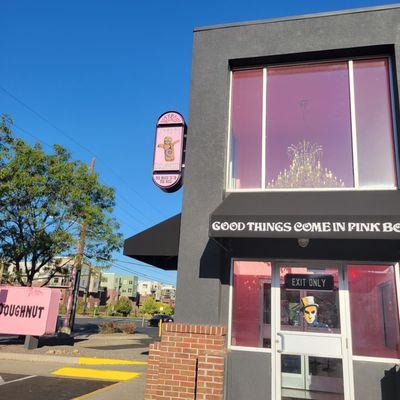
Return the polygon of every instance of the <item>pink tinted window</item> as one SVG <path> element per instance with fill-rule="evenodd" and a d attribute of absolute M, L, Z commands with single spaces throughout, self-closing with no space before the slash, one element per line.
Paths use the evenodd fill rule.
<path fill-rule="evenodd" d="M 353 187 L 352 151 L 348 67 L 346 62 L 267 68 L 267 105 L 266 154 L 266 188 Z"/>
<path fill-rule="evenodd" d="M 232 335 L 231 344 L 237 346 L 260 347 L 272 347 L 270 342 L 271 336 L 271 264 L 266 262 L 242 261 L 234 261 L 233 286 L 232 319 Z"/>
<path fill-rule="evenodd" d="M 350 301 L 352 338 L 353 344 L 353 352 L 355 355 L 393 358 L 400 358 L 399 317 L 396 290 L 394 266 L 368 265 L 349 265 L 348 270 Z"/>
<path fill-rule="evenodd" d="M 354 86 L 357 133 L 358 159 L 359 178 L 360 186 L 396 186 L 396 178 L 394 154 L 393 134 L 389 72 L 387 59 L 377 59 L 373 60 L 366 60 L 354 61 Z"/>
<path fill-rule="evenodd" d="M 232 181 L 230 186 L 233 188 L 259 188 L 261 185 L 261 162 L 262 122 L 262 69 L 257 70 L 237 71 L 233 73 L 232 91 L 231 144 L 231 169 Z"/>

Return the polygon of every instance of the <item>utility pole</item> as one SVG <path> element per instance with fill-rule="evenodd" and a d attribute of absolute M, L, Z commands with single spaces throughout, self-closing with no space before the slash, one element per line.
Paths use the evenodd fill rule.
<path fill-rule="evenodd" d="M 87 308 L 87 301 L 89 293 L 92 274 L 92 270 L 91 266 L 88 266 L 88 271 L 87 280 L 86 284 L 84 288 L 84 298 L 83 296 L 84 303 L 83 308 L 84 306 L 84 314 L 86 314 Z"/>
<path fill-rule="evenodd" d="M 79 288 L 85 245 L 87 233 L 87 222 L 85 217 L 82 223 L 80 232 L 77 244 L 77 253 L 75 257 L 71 277 L 71 286 L 69 290 L 69 294 L 66 313 L 61 331 L 62 332 L 67 334 L 71 334 L 74 326 L 75 316 L 77 303 L 79 292 Z M 91 174 L 94 174 L 95 158 L 92 158 L 90 168 Z"/>

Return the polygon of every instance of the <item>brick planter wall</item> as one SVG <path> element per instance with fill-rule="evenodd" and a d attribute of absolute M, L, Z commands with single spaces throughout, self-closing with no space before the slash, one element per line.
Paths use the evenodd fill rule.
<path fill-rule="evenodd" d="M 150 345 L 145 396 L 145 400 L 223 400 L 225 348 L 226 331 L 224 327 L 186 324 L 167 323 L 163 327 L 163 332 L 161 342 Z"/>

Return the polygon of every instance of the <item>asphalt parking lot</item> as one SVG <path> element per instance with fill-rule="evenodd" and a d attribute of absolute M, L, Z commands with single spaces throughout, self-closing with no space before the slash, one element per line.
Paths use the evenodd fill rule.
<path fill-rule="evenodd" d="M 27 351 L 23 349 L 23 338 L 10 335 L 0 335 L 0 352 L 22 356 L 39 355 L 55 359 L 41 359 L 37 361 L 0 357 L 0 399 L 31 400 L 81 400 L 85 399 L 96 400 L 143 400 L 147 366 L 148 345 L 158 339 L 158 328 L 148 327 L 146 323 L 141 327 L 141 320 L 115 317 L 101 318 L 81 317 L 76 320 L 73 343 L 62 343 L 52 337 L 43 338 L 38 349 Z M 138 329 L 136 334 L 121 337 L 109 335 L 97 336 L 100 324 L 107 321 L 124 322 L 135 322 Z M 79 360 L 78 364 L 72 364 L 62 360 L 63 356 L 70 357 L 75 357 Z"/>
<path fill-rule="evenodd" d="M 89 394 L 114 384 L 118 382 L 113 381 L 91 380 L 77 379 L 54 377 L 30 375 L 14 374 L 0 372 L 0 399 L 13 398 L 20 400 L 32 400 L 61 399 L 59 400 L 75 399 L 81 396 Z"/>

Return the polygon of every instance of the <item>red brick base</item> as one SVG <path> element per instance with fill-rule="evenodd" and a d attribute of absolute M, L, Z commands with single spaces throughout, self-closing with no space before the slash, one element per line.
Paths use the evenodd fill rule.
<path fill-rule="evenodd" d="M 145 400 L 223 400 L 225 349 L 225 338 L 226 332 L 225 327 L 184 324 L 176 324 L 168 323 L 163 326 L 163 333 L 161 342 L 150 345 L 145 396 Z"/>

